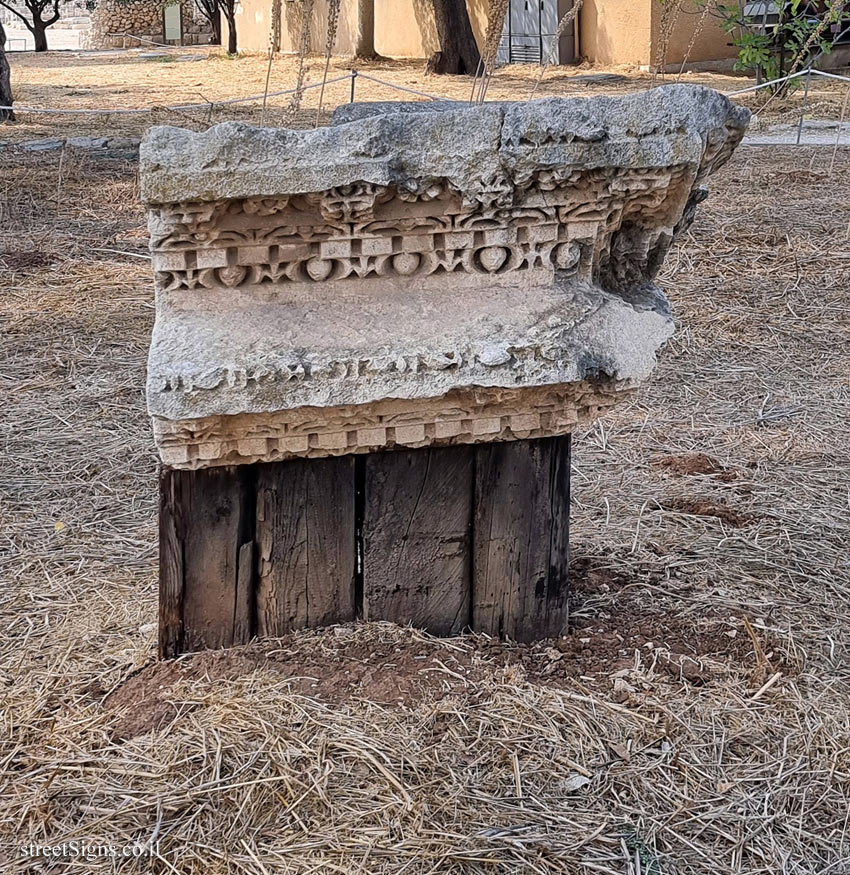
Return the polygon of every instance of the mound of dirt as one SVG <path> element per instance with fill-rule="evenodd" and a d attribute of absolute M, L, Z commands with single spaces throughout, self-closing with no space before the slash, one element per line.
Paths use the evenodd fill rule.
<path fill-rule="evenodd" d="M 757 521 L 758 517 L 754 515 L 741 512 L 727 503 L 700 496 L 683 496 L 669 499 L 663 506 L 667 509 L 676 511 L 690 515 L 716 518 L 732 528 L 743 528 Z"/>
<path fill-rule="evenodd" d="M 707 684 L 718 666 L 751 672 L 757 665 L 751 639 L 730 626 L 728 615 L 686 619 L 659 603 L 646 603 L 646 592 L 636 581 L 607 569 L 592 557 L 578 557 L 573 566 L 573 617 L 569 634 L 557 639 L 525 644 L 497 641 L 481 634 L 443 640 L 386 624 L 356 623 L 296 633 L 225 650 L 199 652 L 170 661 L 154 662 L 133 675 L 105 699 L 105 708 L 119 716 L 112 733 L 116 740 L 134 737 L 164 727 L 192 704 L 181 703 L 177 688 L 184 681 L 212 682 L 239 678 L 259 670 L 281 676 L 292 691 L 336 705 L 358 699 L 410 708 L 420 701 L 462 694 L 495 670 L 519 666 L 529 682 L 550 687 L 574 687 L 576 682 L 610 691 L 611 677 L 639 663 L 657 670 L 669 679 L 694 684 Z M 615 693 L 615 700 L 626 701 L 628 696 Z M 761 649 L 770 655 L 771 647 L 767 641 Z"/>
<path fill-rule="evenodd" d="M 410 641 L 401 646 L 396 641 L 355 634 L 354 625 L 332 627 L 317 634 L 300 633 L 224 650 L 200 652 L 174 660 L 152 663 L 133 675 L 105 699 L 106 708 L 123 714 L 114 731 L 115 738 L 128 738 L 160 728 L 176 717 L 179 709 L 173 700 L 175 687 L 185 680 L 231 680 L 262 669 L 286 677 L 291 691 L 336 704 L 357 697 L 384 704 L 409 704 L 426 695 L 448 694 L 465 685 L 463 675 L 473 670 L 471 652 L 446 649 L 444 653 L 420 642 Z M 451 670 L 444 665 L 446 658 L 452 662 Z"/>
<path fill-rule="evenodd" d="M 653 467 L 667 471 L 672 474 L 681 476 L 702 475 L 713 476 L 721 482 L 730 482 L 737 479 L 737 473 L 726 469 L 722 464 L 715 459 L 703 453 L 666 456 L 653 462 Z"/>

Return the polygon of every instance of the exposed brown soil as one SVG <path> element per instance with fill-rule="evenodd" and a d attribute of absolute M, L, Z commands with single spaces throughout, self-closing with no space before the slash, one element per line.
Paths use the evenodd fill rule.
<path fill-rule="evenodd" d="M 653 467 L 667 471 L 672 474 L 681 476 L 700 475 L 715 476 L 720 482 L 731 482 L 737 478 L 737 473 L 727 469 L 717 460 L 703 453 L 694 453 L 690 454 L 668 456 L 654 461 Z"/>
<path fill-rule="evenodd" d="M 350 626 L 333 629 L 335 647 L 312 648 L 299 643 L 295 635 L 227 650 L 201 652 L 179 660 L 153 663 L 132 676 L 106 699 L 105 707 L 123 715 L 114 728 L 114 738 L 128 738 L 162 727 L 178 714 L 178 706 L 173 702 L 175 686 L 181 681 L 198 679 L 225 680 L 238 678 L 260 669 L 288 678 L 291 691 L 333 703 L 339 703 L 357 697 L 384 704 L 409 704 L 426 695 L 447 694 L 463 688 L 462 674 L 471 671 L 472 663 L 469 652 L 438 651 L 413 641 L 410 647 L 400 647 L 391 642 L 379 641 L 366 645 L 352 639 Z M 445 659 L 454 663 L 449 670 L 445 666 Z"/>
<path fill-rule="evenodd" d="M 382 704 L 397 704 L 410 707 L 422 700 L 461 695 L 495 667 L 521 666 L 528 680 L 543 686 L 562 687 L 579 680 L 593 686 L 610 687 L 610 677 L 638 664 L 656 669 L 671 679 L 699 685 L 709 681 L 717 664 L 753 671 L 758 667 L 753 645 L 743 630 L 730 626 L 729 618 L 701 616 L 699 622 L 689 622 L 674 613 L 642 604 L 630 588 L 638 582 L 599 566 L 591 557 L 581 557 L 574 564 L 574 617 L 570 633 L 562 638 L 528 644 L 506 643 L 472 635 L 452 640 L 452 647 L 413 636 L 399 645 L 398 640 L 361 640 L 353 626 L 337 626 L 325 634 L 320 646 L 296 634 L 228 650 L 200 652 L 174 661 L 155 662 L 135 673 L 105 699 L 105 707 L 120 718 L 113 728 L 113 738 L 126 739 L 166 726 L 186 706 L 179 703 L 176 687 L 185 680 L 233 680 L 260 669 L 287 679 L 291 691 L 336 704 L 359 698 Z M 615 690 L 614 701 L 627 702 L 627 692 Z M 769 642 L 760 643 L 769 660 L 774 655 Z"/>
<path fill-rule="evenodd" d="M 732 528 L 742 528 L 756 522 L 758 517 L 752 514 L 743 513 L 727 503 L 704 497 L 694 496 L 685 496 L 669 499 L 662 505 L 668 509 L 695 516 L 716 518 Z"/>

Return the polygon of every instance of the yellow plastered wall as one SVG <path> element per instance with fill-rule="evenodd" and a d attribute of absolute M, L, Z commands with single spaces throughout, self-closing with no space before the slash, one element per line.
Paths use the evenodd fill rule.
<path fill-rule="evenodd" d="M 375 0 L 375 48 L 380 55 L 402 58 L 427 58 L 439 49 L 432 0 Z M 466 0 L 471 23 L 479 46 L 483 46 L 487 25 L 489 0 Z"/>
<path fill-rule="evenodd" d="M 272 0 L 240 0 L 236 13 L 236 26 L 239 51 L 268 51 L 270 37 Z M 353 55 L 356 47 L 357 19 L 357 0 L 343 0 L 341 7 L 333 53 L 342 56 Z M 297 52 L 300 46 L 301 20 L 300 16 L 302 4 L 293 0 L 282 0 L 281 52 Z M 324 53 L 326 49 L 328 0 L 315 0 L 311 23 L 310 51 Z M 223 45 L 227 46 L 227 22 L 222 17 L 223 33 Z"/>
<path fill-rule="evenodd" d="M 738 50 L 729 44 L 732 37 L 721 30 L 719 18 L 709 12 L 704 15 L 705 5 L 701 8 L 692 0 L 684 0 L 669 37 L 664 58 L 664 65 L 681 64 L 686 57 L 689 63 L 727 59 L 737 57 Z M 653 47 L 652 56 L 649 63 L 656 65 L 659 60 L 659 50 L 662 44 L 661 33 L 663 7 L 659 0 L 650 0 L 652 9 L 652 27 Z"/>
<path fill-rule="evenodd" d="M 660 0 L 585 0 L 580 16 L 580 54 L 591 62 L 604 66 L 629 65 L 650 66 L 657 64 L 662 46 L 662 21 L 664 9 Z M 730 37 L 720 29 L 718 18 L 709 13 L 704 16 L 694 0 L 685 0 L 677 16 L 672 19 L 673 23 L 664 55 L 665 65 L 682 63 L 686 56 L 690 63 L 734 58 L 738 51 L 729 45 Z"/>
<path fill-rule="evenodd" d="M 620 65 L 645 65 L 650 63 L 652 32 L 652 5 L 658 5 L 658 0 L 585 0 L 580 15 L 580 54 L 591 62 L 605 66 Z"/>
<path fill-rule="evenodd" d="M 387 57 L 412 58 L 427 58 L 437 50 L 438 44 L 431 0 L 375 0 L 375 48 L 378 53 Z M 240 0 L 236 14 L 236 25 L 239 49 L 245 51 L 264 51 L 268 49 L 271 20 L 271 0 Z M 342 0 L 339 24 L 333 51 L 335 55 L 353 55 L 356 47 L 357 0 Z M 300 21 L 301 3 L 290 0 L 282 0 L 281 50 L 285 52 L 297 52 L 300 44 Z M 315 0 L 311 27 L 310 52 L 325 52 L 327 28 L 327 0 Z M 468 0 L 471 22 L 478 41 L 482 46 L 487 24 L 488 0 Z M 223 41 L 226 46 L 227 23 L 223 20 L 224 36 Z"/>
<path fill-rule="evenodd" d="M 649 66 L 656 63 L 660 45 L 662 10 L 660 0 L 585 0 L 580 16 L 580 54 L 590 62 L 604 66 L 631 65 Z M 427 58 L 438 48 L 432 0 L 375 0 L 375 48 L 380 55 L 403 58 Z M 239 49 L 243 51 L 267 51 L 269 44 L 271 0 L 239 0 L 236 17 Z M 737 52 L 729 45 L 730 37 L 721 31 L 716 17 L 707 14 L 693 44 L 688 60 L 696 62 L 733 58 Z M 700 13 L 693 0 L 686 0 L 669 38 L 665 59 L 666 64 L 682 63 L 700 20 Z M 343 0 L 333 54 L 343 56 L 353 55 L 356 47 L 357 19 L 357 0 Z M 282 0 L 281 50 L 285 52 L 296 52 L 299 46 L 301 2 Z M 324 52 L 327 30 L 327 0 L 315 0 L 311 29 L 310 52 Z M 486 32 L 489 0 L 467 0 L 470 18 L 479 46 L 483 45 Z M 223 19 L 224 45 L 227 40 L 227 24 Z"/>

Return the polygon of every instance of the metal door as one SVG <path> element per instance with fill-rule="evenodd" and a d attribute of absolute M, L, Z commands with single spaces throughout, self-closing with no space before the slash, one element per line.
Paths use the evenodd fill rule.
<path fill-rule="evenodd" d="M 542 63 L 547 57 L 561 17 L 572 7 L 572 0 L 510 0 L 497 59 L 501 63 Z M 554 54 L 554 63 L 568 63 L 574 60 L 574 45 L 573 26 L 569 24 Z"/>

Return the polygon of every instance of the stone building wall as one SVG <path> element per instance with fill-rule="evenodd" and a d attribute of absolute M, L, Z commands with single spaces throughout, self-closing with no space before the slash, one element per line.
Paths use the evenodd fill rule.
<path fill-rule="evenodd" d="M 659 46 L 661 4 L 655 0 L 585 0 L 579 18 L 578 54 L 592 63 L 607 65 L 631 64 L 647 67 L 655 62 Z M 427 58 L 438 48 L 432 0 L 375 0 L 375 48 L 381 56 Z M 709 15 L 695 39 L 693 30 L 701 7 L 695 7 L 694 0 L 684 0 L 684 12 L 671 34 L 666 54 L 667 64 L 681 63 L 690 47 L 689 61 L 696 62 L 723 60 L 735 56 L 738 51 L 729 45 L 730 37 L 722 31 L 715 18 Z M 267 51 L 269 42 L 271 0 L 240 0 L 236 11 L 239 48 L 245 51 Z M 356 44 L 357 0 L 342 0 L 334 53 L 343 56 L 353 54 Z M 282 52 L 296 52 L 299 46 L 301 1 L 283 0 Z M 328 0 L 314 0 L 310 50 L 314 52 L 324 52 L 327 27 Z M 479 46 L 483 44 L 488 22 L 489 0 L 467 0 L 470 21 Z"/>
<path fill-rule="evenodd" d="M 87 47 L 97 49 L 103 48 L 142 47 L 148 44 L 114 34 L 129 34 L 154 43 L 165 43 L 163 9 L 165 4 L 160 0 L 133 0 L 120 4 L 110 0 L 101 0 L 92 16 L 92 25 Z M 201 45 L 210 43 L 212 35 L 211 25 L 190 0 L 184 0 L 181 4 L 183 38 L 182 45 Z"/>

